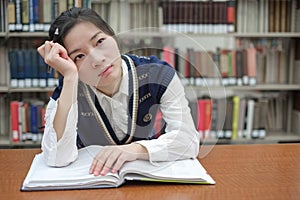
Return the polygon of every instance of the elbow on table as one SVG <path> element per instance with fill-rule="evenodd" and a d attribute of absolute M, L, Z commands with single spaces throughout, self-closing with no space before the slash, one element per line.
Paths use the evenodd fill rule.
<path fill-rule="evenodd" d="M 46 164 L 47 165 L 51 167 L 63 167 L 67 166 L 76 160 L 78 155 L 78 151 L 76 150 L 71 156 L 70 154 L 67 156 L 60 154 L 58 154 L 56 150 L 48 151 L 50 150 L 44 150 L 42 151 L 44 159 L 44 160 Z"/>

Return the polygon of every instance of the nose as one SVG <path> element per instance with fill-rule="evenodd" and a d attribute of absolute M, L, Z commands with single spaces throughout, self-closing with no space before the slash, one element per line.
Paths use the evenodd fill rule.
<path fill-rule="evenodd" d="M 93 68 L 98 68 L 96 67 L 102 66 L 105 61 L 105 57 L 102 53 L 98 52 L 100 51 L 92 50 L 89 55 L 90 59 L 91 59 L 91 63 Z"/>

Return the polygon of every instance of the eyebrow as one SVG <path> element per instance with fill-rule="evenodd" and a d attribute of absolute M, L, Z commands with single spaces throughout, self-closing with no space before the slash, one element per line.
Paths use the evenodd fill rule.
<path fill-rule="evenodd" d="M 104 33 L 101 31 L 99 31 L 93 35 L 90 39 L 89 41 L 91 41 L 95 39 L 100 33 Z M 77 51 L 81 50 L 79 49 L 74 49 L 76 50 L 72 50 L 69 54 L 68 52 L 68 56 L 69 56 L 76 52 Z"/>

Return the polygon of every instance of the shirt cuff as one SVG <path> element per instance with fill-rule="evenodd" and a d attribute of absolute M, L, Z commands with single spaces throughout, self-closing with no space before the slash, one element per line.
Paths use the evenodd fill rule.
<path fill-rule="evenodd" d="M 168 159 L 168 150 L 167 145 L 164 141 L 156 140 L 158 139 L 155 139 L 151 140 L 142 140 L 134 142 L 135 143 L 137 143 L 141 145 L 147 149 L 149 155 L 149 159 L 150 163 L 155 164 L 154 162 L 163 161 L 169 160 Z"/>

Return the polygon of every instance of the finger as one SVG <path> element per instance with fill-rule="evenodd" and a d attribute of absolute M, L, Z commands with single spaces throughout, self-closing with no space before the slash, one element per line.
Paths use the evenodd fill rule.
<path fill-rule="evenodd" d="M 114 165 L 112 171 L 112 173 L 115 173 L 120 170 L 120 169 L 126 161 L 125 157 L 121 155 L 120 155 Z"/>
<path fill-rule="evenodd" d="M 51 54 L 52 44 L 48 41 L 46 41 L 44 47 L 44 59 L 47 64 L 49 64 L 49 63 L 51 60 Z"/>
<path fill-rule="evenodd" d="M 39 47 L 37 49 L 38 52 L 41 56 L 43 59 L 45 56 L 45 44 L 44 44 Z"/>
<path fill-rule="evenodd" d="M 97 161 L 99 160 L 93 159 L 92 163 L 90 167 L 89 172 L 91 174 L 93 174 L 96 166 L 97 165 Z"/>
<path fill-rule="evenodd" d="M 60 57 L 61 57 L 67 60 L 69 57 L 67 50 L 59 44 L 57 43 L 56 43 L 53 45 L 57 48 L 59 48 L 59 53 Z"/>
<path fill-rule="evenodd" d="M 96 158 L 93 160 L 93 162 L 90 169 L 90 173 L 95 175 L 96 176 L 100 175 L 100 173 L 103 167 L 104 163 L 100 161 Z"/>
<path fill-rule="evenodd" d="M 110 154 L 104 166 L 103 167 L 102 172 L 101 170 L 101 175 L 105 175 L 111 170 L 118 159 L 119 159 L 120 153 L 119 151 L 115 151 L 117 152 L 112 152 L 114 153 Z"/>
<path fill-rule="evenodd" d="M 111 153 L 111 150 L 109 148 L 105 148 L 103 149 L 95 156 L 91 166 L 90 169 L 90 173 L 92 173 L 96 176 L 98 176 L 100 173 L 102 171 L 107 159 Z"/>
<path fill-rule="evenodd" d="M 100 176 L 104 176 L 110 171 L 110 167 L 104 166 L 103 167 L 100 173 L 102 175 Z"/>

